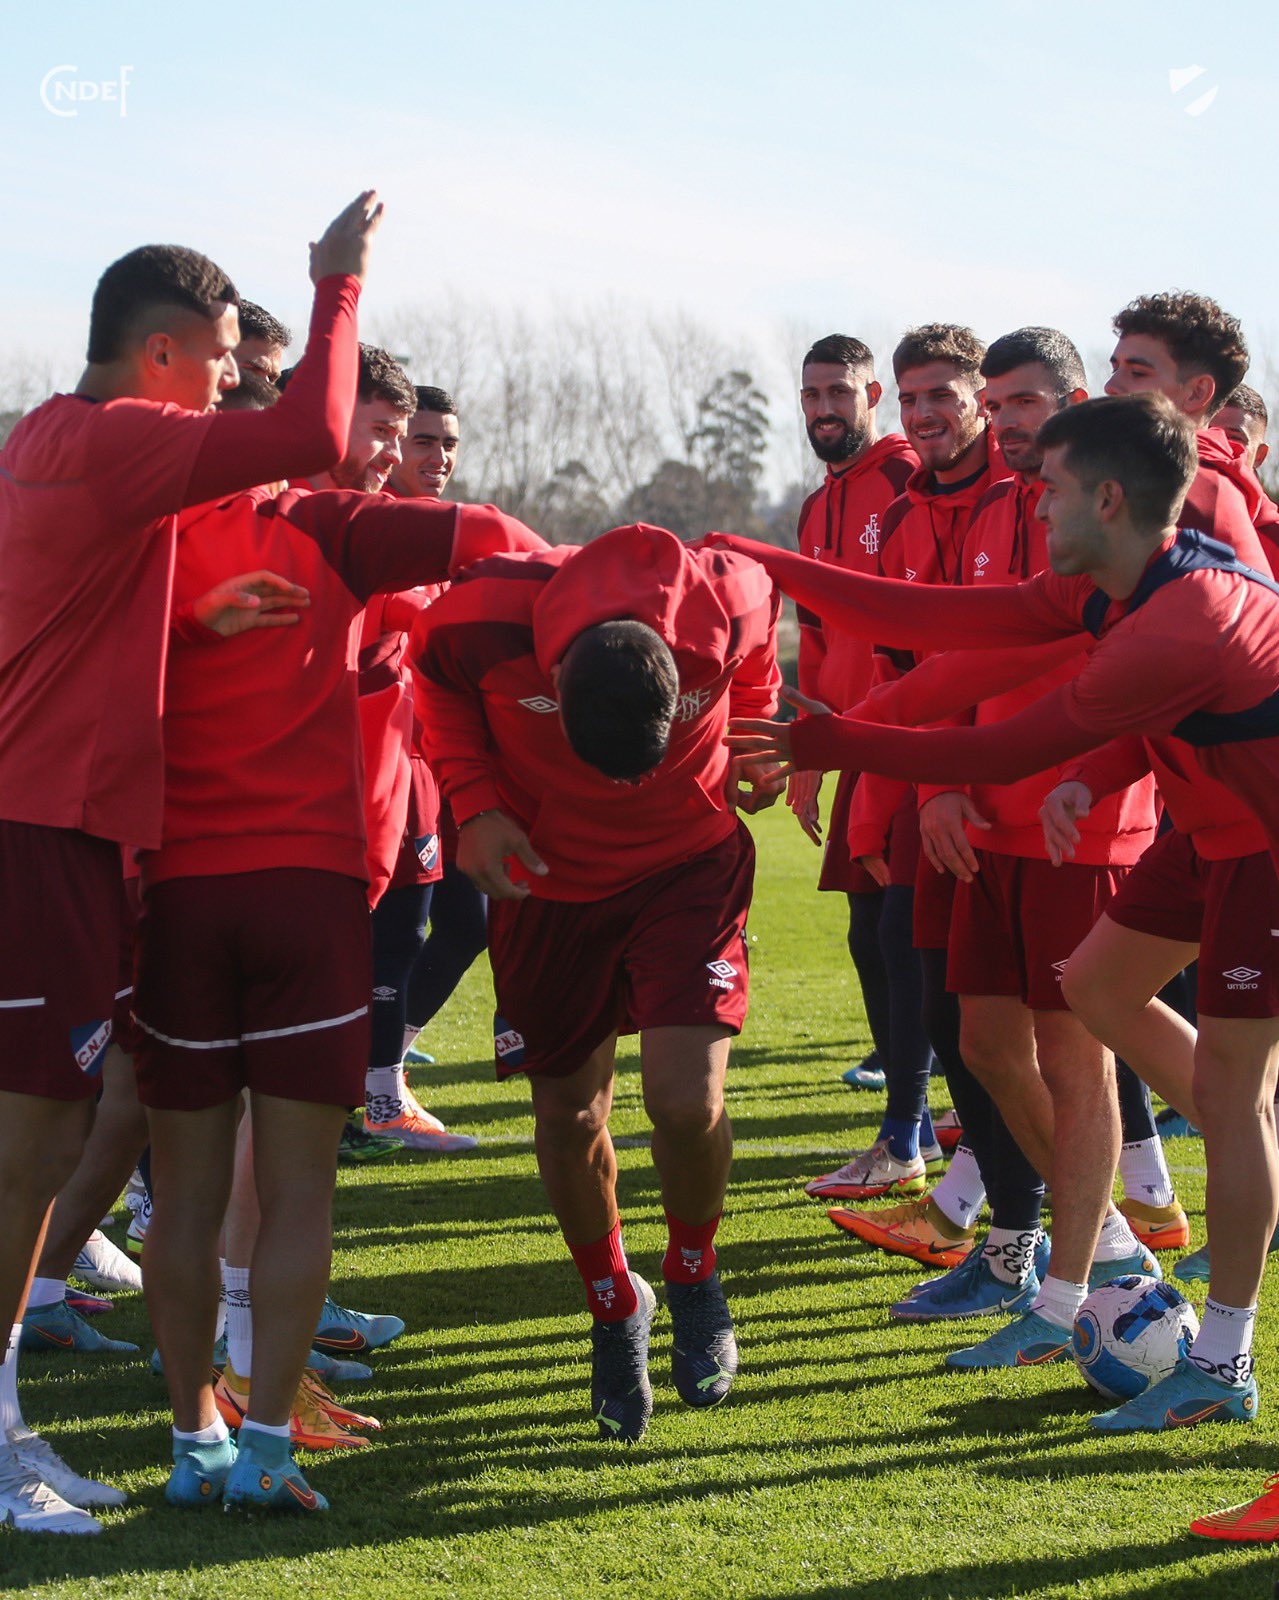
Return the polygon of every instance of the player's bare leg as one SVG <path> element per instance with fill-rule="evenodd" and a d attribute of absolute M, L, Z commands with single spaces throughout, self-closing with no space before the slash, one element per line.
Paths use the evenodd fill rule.
<path fill-rule="evenodd" d="M 1047 1182 L 1051 1182 L 1054 1128 L 1052 1099 L 1037 1064 L 1033 1015 L 1017 996 L 961 996 L 961 1053 L 965 1063 L 994 1099 L 1008 1127 L 1028 1160 Z"/>
<path fill-rule="evenodd" d="M 570 1247 L 585 1245 L 609 1233 L 617 1224 L 616 1184 L 617 1162 L 607 1124 L 612 1105 L 616 1035 L 611 1035 L 578 1070 L 562 1078 L 530 1074 L 535 1126 L 535 1147 L 539 1171 L 553 1211 Z"/>
<path fill-rule="evenodd" d="M 36 1259 L 42 1244 L 50 1207 L 59 1189 L 70 1179 L 83 1148 L 92 1108 L 89 1102 L 56 1100 L 40 1096 L 0 1091 L 0 1213 L 6 1220 L 0 1240 L 0 1325 L 7 1335 L 24 1308 Z"/>
<path fill-rule="evenodd" d="M 248 1416 L 252 1422 L 277 1427 L 288 1423 L 329 1283 L 332 1247 L 331 1219 L 338 1144 L 346 1113 L 343 1107 L 290 1100 L 254 1092 L 252 1098 L 254 1172 L 261 1220 L 253 1257 L 251 1284 L 254 1331 L 253 1373 Z"/>
<path fill-rule="evenodd" d="M 144 1289 L 171 1396 L 176 1427 L 187 1434 L 210 1427 L 217 1415 L 212 1392 L 210 1355 L 215 1337 L 219 1290 L 218 1239 L 230 1192 L 239 1097 L 201 1111 L 149 1110 L 155 1209 L 144 1249 Z"/>
<path fill-rule="evenodd" d="M 1163 939 L 1127 928 L 1103 914 L 1072 956 L 1063 975 L 1063 994 L 1075 1015 L 1116 1054 L 1127 1061 L 1137 1075 L 1196 1126 L 1201 1126 L 1194 1101 L 1195 1029 L 1157 997 L 1163 987 L 1198 956 L 1199 945 Z"/>

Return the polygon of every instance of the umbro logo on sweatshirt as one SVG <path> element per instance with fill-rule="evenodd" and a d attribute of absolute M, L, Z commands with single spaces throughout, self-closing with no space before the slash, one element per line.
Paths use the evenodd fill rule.
<path fill-rule="evenodd" d="M 537 695 L 522 699 L 518 702 L 520 706 L 540 714 L 549 714 L 558 711 L 558 703 L 554 700 L 542 695 Z"/>

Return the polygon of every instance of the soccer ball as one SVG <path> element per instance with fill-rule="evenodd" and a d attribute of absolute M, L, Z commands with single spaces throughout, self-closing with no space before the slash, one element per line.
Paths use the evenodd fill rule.
<path fill-rule="evenodd" d="M 1172 1371 L 1179 1357 L 1187 1352 L 1200 1328 L 1194 1308 L 1168 1283 L 1144 1276 L 1124 1275 L 1107 1282 L 1088 1295 L 1074 1322 L 1071 1347 L 1078 1367 L 1089 1384 L 1110 1401 L 1124 1401 L 1141 1394 Z"/>

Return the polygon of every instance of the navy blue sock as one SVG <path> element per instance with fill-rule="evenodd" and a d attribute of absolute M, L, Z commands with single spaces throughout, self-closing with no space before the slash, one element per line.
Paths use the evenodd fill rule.
<path fill-rule="evenodd" d="M 892 1156 L 899 1161 L 907 1161 L 918 1155 L 920 1142 L 920 1124 L 913 1120 L 885 1117 L 881 1125 L 880 1139 L 887 1141 L 889 1150 Z"/>
<path fill-rule="evenodd" d="M 934 1126 L 929 1108 L 925 1106 L 922 1112 L 921 1120 L 919 1125 L 918 1142 L 921 1146 L 931 1146 L 937 1143 Z"/>

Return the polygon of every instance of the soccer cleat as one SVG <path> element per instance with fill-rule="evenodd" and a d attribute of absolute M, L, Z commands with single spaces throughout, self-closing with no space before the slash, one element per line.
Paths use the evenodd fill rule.
<path fill-rule="evenodd" d="M 23 1465 L 31 1470 L 53 1492 L 72 1505 L 81 1509 L 93 1507 L 118 1508 L 128 1503 L 128 1497 L 125 1492 L 104 1483 L 80 1476 L 62 1459 L 45 1439 L 27 1427 L 21 1425 L 8 1430 L 7 1440 Z"/>
<path fill-rule="evenodd" d="M 1201 1131 L 1197 1128 L 1182 1114 L 1169 1105 L 1155 1117 L 1155 1125 L 1161 1138 L 1202 1137 Z"/>
<path fill-rule="evenodd" d="M 1071 1329 L 1059 1327 L 1034 1310 L 1028 1310 L 976 1345 L 960 1349 L 946 1356 L 945 1364 L 948 1368 L 968 1370 L 985 1370 L 1008 1367 L 1038 1366 L 1069 1361 L 1071 1357 Z"/>
<path fill-rule="evenodd" d="M 832 1208 L 827 1213 L 836 1226 L 891 1254 L 900 1254 L 925 1263 L 950 1269 L 959 1266 L 973 1250 L 976 1228 L 955 1233 L 934 1202 L 926 1195 L 918 1200 L 883 1209 L 876 1213 Z"/>
<path fill-rule="evenodd" d="M 726 1396 L 738 1370 L 739 1359 L 733 1323 L 717 1271 L 698 1283 L 666 1283 L 666 1292 L 673 1328 L 672 1377 L 677 1393 L 686 1404 L 698 1407 L 714 1406 Z"/>
<path fill-rule="evenodd" d="M 363 1363 L 334 1357 L 323 1351 L 313 1348 L 308 1355 L 306 1369 L 325 1384 L 363 1382 L 373 1377 L 373 1368 Z"/>
<path fill-rule="evenodd" d="M 373 1315 L 360 1313 L 340 1306 L 329 1295 L 325 1301 L 312 1344 L 325 1353 L 343 1356 L 383 1348 L 406 1331 L 403 1319 L 393 1315 Z"/>
<path fill-rule="evenodd" d="M 328 1503 L 324 1496 L 311 1489 L 293 1461 L 288 1447 L 275 1451 L 268 1447 L 283 1443 L 274 1439 L 265 1440 L 263 1449 L 257 1442 L 262 1437 L 247 1429 L 251 1437 L 247 1441 L 242 1437 L 240 1449 L 223 1485 L 223 1505 L 228 1510 L 269 1510 L 293 1512 L 322 1512 L 328 1510 Z"/>
<path fill-rule="evenodd" d="M 436 1058 L 431 1054 L 424 1051 L 419 1051 L 415 1045 L 409 1047 L 405 1052 L 403 1059 L 406 1065 L 432 1065 L 436 1064 Z"/>
<path fill-rule="evenodd" d="M 23 1318 L 20 1348 L 24 1351 L 73 1351 L 99 1354 L 116 1353 L 136 1353 L 139 1348 L 136 1344 L 109 1338 L 101 1334 L 63 1300 L 45 1307 L 33 1308 L 28 1306 Z"/>
<path fill-rule="evenodd" d="M 891 1155 L 886 1141 L 878 1141 L 869 1150 L 856 1154 L 845 1166 L 805 1184 L 805 1193 L 817 1198 L 858 1199 L 864 1200 L 890 1194 L 920 1194 L 926 1189 L 926 1172 L 924 1160 L 918 1155 L 907 1161 L 899 1161 Z"/>
<path fill-rule="evenodd" d="M 950 1109 L 935 1118 L 933 1124 L 937 1142 L 945 1153 L 952 1153 L 962 1141 L 963 1131 L 957 1110 Z"/>
<path fill-rule="evenodd" d="M 1245 1385 L 1232 1385 L 1207 1375 L 1184 1354 L 1170 1373 L 1143 1393 L 1115 1408 L 1089 1419 L 1092 1428 L 1104 1432 L 1162 1431 L 1193 1426 L 1208 1422 L 1255 1421 L 1259 1402 L 1256 1382 L 1251 1376 Z"/>
<path fill-rule="evenodd" d="M 216 1377 L 213 1386 L 213 1397 L 216 1408 L 229 1429 L 235 1433 L 244 1423 L 249 1402 L 249 1380 L 240 1378 L 228 1360 L 221 1374 Z"/>
<path fill-rule="evenodd" d="M 1090 1291 L 1120 1276 L 1135 1275 L 1150 1277 L 1161 1281 L 1163 1273 L 1155 1257 L 1146 1247 L 1133 1254 L 1114 1260 L 1093 1262 L 1089 1272 L 1088 1287 Z"/>
<path fill-rule="evenodd" d="M 128 1253 L 134 1256 L 141 1256 L 148 1226 L 152 1216 L 152 1204 L 150 1196 L 144 1189 L 136 1207 L 131 1207 L 133 1213 L 126 1232 L 125 1242 Z"/>
<path fill-rule="evenodd" d="M 921 1322 L 956 1320 L 989 1315 L 1017 1316 L 1029 1310 L 1039 1292 L 1040 1282 L 1032 1267 L 1030 1277 L 1020 1287 L 1007 1284 L 996 1278 L 981 1248 L 977 1246 L 961 1264 L 945 1276 L 915 1290 L 891 1308 L 889 1315 L 894 1320 Z"/>
<path fill-rule="evenodd" d="M 370 1120 L 367 1109 L 363 1126 L 369 1134 L 379 1138 L 392 1137 L 411 1150 L 436 1154 L 456 1153 L 476 1148 L 479 1141 L 472 1136 L 449 1132 L 440 1120 L 420 1106 L 407 1089 L 403 1096 L 401 1113 L 396 1117 L 382 1122 Z"/>
<path fill-rule="evenodd" d="M 1173 1268 L 1173 1276 L 1182 1281 L 1208 1281 L 1210 1276 L 1209 1247 L 1206 1243 L 1200 1250 L 1194 1252 L 1178 1261 Z M 1276 1253 L 1279 1249 L 1279 1227 L 1277 1227 L 1268 1246 L 1268 1254 Z"/>
<path fill-rule="evenodd" d="M 334 1403 L 331 1411 L 323 1387 L 305 1374 L 294 1398 L 289 1421 L 291 1445 L 316 1450 L 365 1447 L 370 1441 L 350 1431 L 347 1419 L 359 1416 Z M 240 1377 L 229 1363 L 214 1385 L 214 1400 L 220 1414 L 230 1429 L 237 1430 L 245 1426 L 250 1398 L 250 1381 Z M 371 1418 L 360 1418 L 360 1425 L 379 1427 Z"/>
<path fill-rule="evenodd" d="M 1188 1217 L 1175 1198 L 1168 1206 L 1152 1206 L 1131 1198 L 1126 1198 L 1120 1202 L 1119 1208 L 1139 1242 L 1150 1250 L 1185 1249 L 1189 1243 L 1190 1234 Z"/>
<path fill-rule="evenodd" d="M 229 1438 L 217 1444 L 200 1444 L 174 1438 L 173 1443 L 173 1468 L 165 1488 L 165 1499 L 171 1505 L 191 1509 L 202 1509 L 221 1499 L 226 1480 L 237 1458 L 237 1445 Z"/>
<path fill-rule="evenodd" d="M 600 1438 L 628 1444 L 640 1440 L 654 1409 L 647 1367 L 651 1327 L 657 1301 L 651 1286 L 634 1272 L 629 1274 L 638 1298 L 637 1310 L 622 1321 L 592 1323 L 592 1372 L 591 1403 Z"/>
<path fill-rule="evenodd" d="M 0 1448 L 0 1523 L 22 1532 L 79 1535 L 93 1535 L 102 1532 L 101 1524 L 81 1508 L 69 1502 L 46 1483 L 12 1443 L 13 1434 L 22 1430 L 9 1429 Z"/>
<path fill-rule="evenodd" d="M 338 1163 L 348 1165 L 361 1165 L 387 1158 L 404 1147 L 402 1139 L 390 1136 L 380 1137 L 370 1133 L 356 1118 L 348 1117 L 342 1128 L 337 1155 Z"/>
<path fill-rule="evenodd" d="M 341 1427 L 381 1431 L 383 1425 L 376 1419 L 343 1406 L 316 1375 L 308 1370 L 304 1370 L 299 1389 L 299 1395 L 304 1395 L 318 1408 L 324 1412 Z"/>
<path fill-rule="evenodd" d="M 843 1082 L 854 1088 L 867 1090 L 884 1089 L 886 1082 L 886 1075 L 880 1064 L 880 1059 L 877 1051 L 873 1050 L 861 1062 L 846 1069 L 841 1075 Z"/>
<path fill-rule="evenodd" d="M 1215 1540 L 1243 1543 L 1272 1543 L 1279 1539 L 1279 1473 L 1265 1480 L 1262 1494 L 1252 1501 L 1205 1515 L 1192 1522 L 1189 1531 L 1193 1534 Z"/>
<path fill-rule="evenodd" d="M 925 1173 L 928 1178 L 941 1176 L 946 1168 L 946 1154 L 939 1141 L 929 1145 L 920 1144 L 919 1155 L 924 1164 Z"/>
<path fill-rule="evenodd" d="M 68 1285 L 64 1298 L 71 1310 L 82 1316 L 95 1316 L 108 1313 L 115 1308 L 111 1299 L 92 1294 L 87 1291 Z"/>
<path fill-rule="evenodd" d="M 102 1234 L 101 1230 L 94 1230 L 76 1257 L 71 1270 L 74 1275 L 92 1287 L 110 1292 L 140 1291 L 142 1287 L 142 1272 L 130 1257 Z"/>

